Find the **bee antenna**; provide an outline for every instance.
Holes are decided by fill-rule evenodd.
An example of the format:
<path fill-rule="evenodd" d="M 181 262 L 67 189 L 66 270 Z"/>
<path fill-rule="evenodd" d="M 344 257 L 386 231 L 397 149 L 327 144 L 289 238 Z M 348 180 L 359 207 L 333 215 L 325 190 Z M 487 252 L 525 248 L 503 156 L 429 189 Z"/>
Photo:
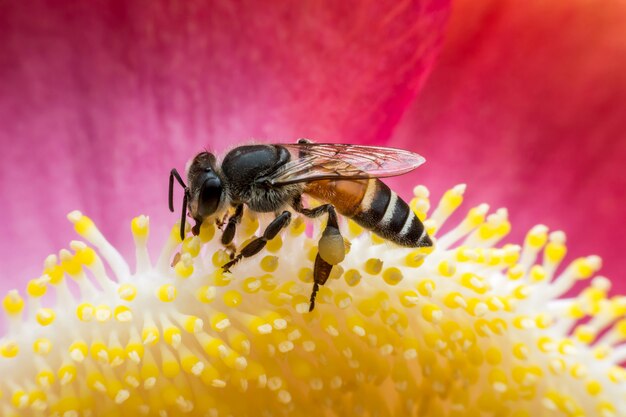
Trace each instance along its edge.
<path fill-rule="evenodd" d="M 176 179 L 181 186 L 186 189 L 187 188 L 184 182 L 176 169 L 172 169 L 170 173 L 169 180 L 169 208 L 171 212 L 174 212 L 173 201 L 173 196 L 174 178 L 177 178 Z"/>
<path fill-rule="evenodd" d="M 184 189 L 184 195 L 181 213 L 180 232 L 181 240 L 184 240 L 187 205 L 189 194 L 189 189 L 184 182 L 176 169 L 172 169 L 170 173 L 169 180 L 169 193 L 168 198 L 169 208 L 171 212 L 174 212 L 173 202 L 173 198 L 174 178 Z"/>
<path fill-rule="evenodd" d="M 181 240 L 184 240 L 185 232 L 186 213 L 187 207 L 187 202 L 188 198 L 189 190 L 186 186 L 185 191 L 183 199 L 183 203 L 181 212 L 180 231 Z"/>

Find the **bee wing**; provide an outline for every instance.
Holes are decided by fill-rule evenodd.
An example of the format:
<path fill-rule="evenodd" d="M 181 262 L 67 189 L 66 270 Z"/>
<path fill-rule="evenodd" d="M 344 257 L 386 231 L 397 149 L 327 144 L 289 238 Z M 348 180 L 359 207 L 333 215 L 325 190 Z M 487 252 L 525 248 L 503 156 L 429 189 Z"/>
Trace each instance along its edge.
<path fill-rule="evenodd" d="M 352 179 L 363 179 L 375 177 L 379 178 L 400 175 L 413 170 L 426 161 L 423 157 L 415 153 L 404 150 L 384 147 L 341 144 L 296 143 L 298 144 L 276 144 L 287 149 L 292 155 L 292 160 L 286 164 L 278 171 L 267 178 L 272 185 L 282 185 L 326 179 L 335 179 L 339 178 Z"/>

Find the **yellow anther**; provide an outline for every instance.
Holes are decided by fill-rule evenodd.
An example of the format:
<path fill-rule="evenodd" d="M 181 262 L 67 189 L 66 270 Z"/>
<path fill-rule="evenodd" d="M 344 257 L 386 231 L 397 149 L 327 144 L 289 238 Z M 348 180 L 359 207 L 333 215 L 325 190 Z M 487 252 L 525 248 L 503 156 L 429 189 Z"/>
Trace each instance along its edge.
<path fill-rule="evenodd" d="M 576 351 L 573 341 L 569 339 L 566 339 L 561 341 L 558 345 L 558 349 L 560 353 L 564 355 L 572 354 Z"/>
<path fill-rule="evenodd" d="M 426 253 L 419 248 L 412 251 L 406 255 L 405 260 L 405 265 L 409 267 L 416 268 L 423 264 L 426 256 Z"/>
<path fill-rule="evenodd" d="M 546 259 L 549 263 L 555 264 L 560 263 L 566 254 L 567 250 L 566 246 L 562 242 L 554 241 L 550 241 L 546 246 L 544 251 L 544 255 Z"/>
<path fill-rule="evenodd" d="M 335 293 L 334 298 L 334 302 L 337 307 L 341 309 L 345 309 L 349 307 L 352 303 L 352 297 L 348 293 L 341 291 Z"/>
<path fill-rule="evenodd" d="M 527 345 L 523 343 L 519 342 L 513 345 L 513 354 L 517 359 L 522 360 L 526 360 L 528 357 L 530 351 Z"/>
<path fill-rule="evenodd" d="M 46 294 L 47 288 L 46 284 L 50 279 L 46 274 L 40 278 L 34 279 L 29 281 L 27 285 L 27 294 L 32 297 L 37 298 L 41 297 Z"/>
<path fill-rule="evenodd" d="M 177 296 L 177 290 L 175 286 L 171 284 L 165 284 L 160 286 L 157 290 L 156 294 L 158 299 L 163 302 L 171 302 L 175 300 Z"/>
<path fill-rule="evenodd" d="M 194 270 L 192 254 L 188 253 L 183 253 L 180 258 L 179 263 L 178 261 L 174 267 L 175 272 L 178 277 L 183 279 L 187 278 L 191 276 Z"/>
<path fill-rule="evenodd" d="M 223 331 L 229 327 L 230 327 L 231 323 L 228 317 L 225 313 L 220 312 L 216 312 L 210 316 L 209 323 L 212 329 L 218 332 Z"/>
<path fill-rule="evenodd" d="M 452 277 L 456 272 L 456 266 L 453 262 L 446 260 L 442 260 L 439 264 L 437 268 L 439 273 L 443 276 L 446 277 Z"/>
<path fill-rule="evenodd" d="M 200 228 L 199 234 L 198 236 L 203 243 L 207 242 L 212 240 L 215 233 L 215 225 L 211 222 L 206 221 L 208 222 L 203 222 Z"/>
<path fill-rule="evenodd" d="M 374 258 L 369 258 L 365 263 L 364 268 L 365 272 L 371 275 L 376 275 L 380 273 L 382 271 L 383 263 L 380 259 Z"/>
<path fill-rule="evenodd" d="M 197 257 L 199 253 L 202 246 L 202 241 L 197 235 L 188 237 L 182 242 L 181 249 L 182 254 L 189 254 L 191 258 Z"/>
<path fill-rule="evenodd" d="M 506 265 L 511 266 L 515 265 L 516 262 L 518 262 L 520 255 L 520 250 L 521 248 L 517 245 L 505 245 L 503 249 L 504 251 L 503 260 Z"/>
<path fill-rule="evenodd" d="M 216 287 L 206 285 L 199 287 L 196 291 L 196 299 L 203 303 L 209 303 L 213 302 L 216 296 L 217 292 Z"/>
<path fill-rule="evenodd" d="M 225 250 L 219 249 L 214 252 L 212 256 L 212 260 L 213 266 L 217 267 L 215 268 L 220 268 L 224 265 L 230 261 L 230 256 Z"/>
<path fill-rule="evenodd" d="M 574 319 L 581 319 L 586 316 L 585 315 L 585 311 L 582 306 L 579 302 L 573 302 L 567 309 L 567 317 Z"/>
<path fill-rule="evenodd" d="M 97 258 L 97 254 L 93 248 L 86 246 L 79 248 L 74 255 L 76 262 L 82 265 L 91 266 L 93 265 Z"/>
<path fill-rule="evenodd" d="M 278 263 L 278 258 L 279 257 L 275 256 L 268 255 L 264 257 L 263 258 L 260 263 L 261 268 L 266 272 L 273 272 L 277 269 L 279 262 Z"/>
<path fill-rule="evenodd" d="M 56 316 L 55 311 L 49 308 L 41 308 L 37 311 L 36 315 L 36 319 L 39 324 L 43 326 L 47 326 L 51 324 L 55 319 Z"/>
<path fill-rule="evenodd" d="M 357 286 L 361 281 L 362 276 L 361 276 L 360 272 L 356 269 L 349 269 L 343 274 L 344 278 L 345 281 L 348 286 L 353 287 Z"/>
<path fill-rule="evenodd" d="M 579 341 L 586 344 L 591 344 L 595 340 L 596 334 L 594 330 L 590 326 L 584 325 L 580 325 L 575 328 L 574 333 L 574 337 Z"/>
<path fill-rule="evenodd" d="M 52 344 L 50 340 L 46 338 L 42 337 L 36 339 L 33 343 L 33 352 L 36 354 L 44 356 L 51 352 L 52 347 Z"/>
<path fill-rule="evenodd" d="M 129 322 L 131 321 L 133 317 L 131 309 L 129 307 L 122 305 L 120 305 L 115 308 L 114 312 L 114 316 L 117 321 L 122 322 Z"/>
<path fill-rule="evenodd" d="M 147 238 L 149 231 L 149 218 L 144 215 L 139 215 L 141 216 L 134 217 L 131 222 L 131 230 L 134 236 L 141 238 Z"/>
<path fill-rule="evenodd" d="M 257 293 L 261 288 L 262 286 L 262 282 L 259 278 L 255 277 L 250 277 L 245 279 L 242 283 L 242 287 L 243 291 L 249 294 Z"/>
<path fill-rule="evenodd" d="M 401 282 L 403 278 L 403 274 L 402 273 L 398 268 L 394 267 L 391 267 L 384 270 L 382 275 L 383 279 L 387 284 L 392 285 L 396 285 Z"/>
<path fill-rule="evenodd" d="M 521 316 L 516 316 L 513 320 L 513 325 L 518 328 L 521 329 L 527 329 L 534 328 L 535 326 L 535 321 L 528 317 L 529 316 L 519 315 Z"/>
<path fill-rule="evenodd" d="M 511 280 L 518 280 L 523 277 L 524 273 L 523 268 L 519 265 L 515 265 L 513 266 L 507 270 L 507 278 Z"/>
<path fill-rule="evenodd" d="M 429 322 L 434 323 L 438 323 L 443 317 L 443 312 L 437 305 L 430 303 L 426 303 L 422 308 L 422 317 Z"/>
<path fill-rule="evenodd" d="M 586 365 L 580 363 L 576 363 L 570 368 L 570 373 L 574 378 L 578 379 L 582 379 L 588 376 L 588 369 Z"/>
<path fill-rule="evenodd" d="M 542 336 L 538 338 L 537 343 L 538 348 L 544 353 L 547 353 L 555 351 L 557 346 L 556 342 L 551 338 L 548 336 Z"/>
<path fill-rule="evenodd" d="M 313 281 L 313 271 L 312 269 L 307 267 L 302 267 L 298 272 L 298 278 L 301 282 L 308 283 L 312 283 Z"/>
<path fill-rule="evenodd" d="M 459 246 L 456 250 L 456 260 L 459 262 L 467 262 L 471 261 L 474 257 L 472 250 L 464 246 Z"/>
<path fill-rule="evenodd" d="M 447 191 L 446 191 L 441 199 L 440 206 L 444 211 L 447 214 L 451 213 L 459 207 L 463 201 L 463 194 L 465 190 L 465 186 L 457 186 Z"/>
<path fill-rule="evenodd" d="M 182 322 L 183 329 L 189 333 L 195 334 L 203 330 L 203 320 L 197 316 L 191 315 L 187 315 L 180 318 L 181 323 Z"/>
<path fill-rule="evenodd" d="M 278 252 L 282 247 L 283 244 L 282 239 L 280 235 L 277 235 L 276 237 L 267 242 L 266 247 L 266 248 L 269 252 L 274 253 Z"/>
<path fill-rule="evenodd" d="M 82 340 L 77 340 L 72 343 L 68 349 L 71 358 L 76 362 L 82 362 L 86 358 L 89 351 L 89 348 L 86 342 Z"/>
<path fill-rule="evenodd" d="M 78 261 L 78 259 L 74 256 L 67 250 L 64 249 L 60 251 L 61 267 L 63 271 L 72 277 L 77 277 L 82 271 L 82 265 Z"/>
<path fill-rule="evenodd" d="M 95 317 L 98 322 L 105 322 L 111 319 L 112 315 L 112 313 L 111 308 L 107 305 L 101 304 L 103 305 L 98 305 L 95 309 Z"/>
<path fill-rule="evenodd" d="M 475 317 L 480 317 L 486 314 L 489 310 L 488 306 L 481 299 L 473 297 L 469 298 L 466 297 L 465 300 L 467 304 L 465 310 L 471 315 Z"/>
<path fill-rule="evenodd" d="M 144 326 L 142 330 L 142 340 L 145 345 L 154 345 L 158 342 L 160 335 L 159 329 L 153 325 Z"/>
<path fill-rule="evenodd" d="M 57 372 L 57 376 L 61 384 L 64 385 L 68 384 L 76 379 L 77 371 L 76 366 L 72 363 L 63 363 Z"/>
<path fill-rule="evenodd" d="M 97 340 L 91 343 L 90 350 L 90 354 L 93 359 L 97 361 L 105 364 L 109 362 L 109 358 L 108 351 L 106 344 L 101 341 Z"/>
<path fill-rule="evenodd" d="M 542 329 L 547 329 L 551 327 L 554 322 L 554 321 L 553 317 L 547 314 L 543 313 L 539 314 L 535 317 L 535 323 L 537 328 Z"/>
<path fill-rule="evenodd" d="M 546 274 L 544 268 L 540 265 L 535 265 L 530 269 L 529 273 L 531 281 L 536 282 L 541 282 L 545 280 L 546 278 Z"/>
<path fill-rule="evenodd" d="M 19 353 L 19 345 L 13 340 L 7 340 L 0 344 L 0 356 L 4 357 L 5 358 L 11 358 L 16 357 Z"/>
<path fill-rule="evenodd" d="M 118 294 L 120 298 L 126 301 L 131 301 L 136 297 L 137 293 L 137 289 L 134 285 L 130 284 L 121 284 L 118 289 Z"/>
<path fill-rule="evenodd" d="M 12 315 L 16 315 L 21 313 L 24 307 L 24 301 L 23 299 L 16 290 L 11 290 L 6 295 L 3 300 L 3 307 L 7 314 Z"/>
<path fill-rule="evenodd" d="M 171 325 L 164 327 L 163 332 L 163 340 L 168 344 L 175 347 L 179 346 L 182 340 L 182 333 L 178 327 Z"/>
<path fill-rule="evenodd" d="M 505 392 L 508 388 L 508 382 L 506 373 L 500 368 L 495 368 L 497 369 L 493 369 L 489 372 L 488 379 L 492 388 L 498 392 Z"/>
<path fill-rule="evenodd" d="M 36 376 L 35 378 L 37 385 L 43 388 L 49 388 L 55 381 L 55 376 L 53 372 L 49 369 L 44 369 L 40 371 L 39 371 Z"/>
<path fill-rule="evenodd" d="M 489 206 L 482 205 L 470 209 L 467 214 L 465 220 L 469 226 L 473 228 L 477 227 L 485 221 L 485 216 Z"/>
<path fill-rule="evenodd" d="M 472 273 L 463 273 L 460 278 L 459 283 L 465 287 L 472 290 L 478 294 L 482 294 L 486 293 L 489 288 L 489 286 L 482 277 Z"/>
<path fill-rule="evenodd" d="M 95 317 L 96 307 L 89 303 L 82 303 L 77 306 L 76 311 L 77 318 L 81 321 L 88 322 L 92 320 Z"/>
<path fill-rule="evenodd" d="M 417 291 L 408 289 L 410 290 L 408 290 L 402 291 L 399 295 L 399 297 L 401 304 L 405 307 L 409 308 L 417 305 L 419 301 L 419 297 Z"/>
<path fill-rule="evenodd" d="M 417 284 L 417 289 L 419 293 L 423 296 L 430 297 L 435 289 L 436 289 L 436 286 L 434 281 L 429 279 L 424 279 L 426 280 L 423 280 Z"/>
<path fill-rule="evenodd" d="M 182 241 L 180 234 L 180 224 L 177 222 L 170 230 L 170 239 L 176 243 L 181 243 Z M 187 233 L 188 229 L 186 227 L 185 233 Z"/>
<path fill-rule="evenodd" d="M 235 307 L 239 305 L 240 305 L 243 300 L 243 298 L 240 292 L 236 290 L 229 290 L 224 293 L 222 297 L 224 302 L 226 306 L 231 307 Z"/>
<path fill-rule="evenodd" d="M 541 225 L 536 225 L 530 230 L 526 236 L 525 240 L 525 244 L 531 247 L 536 250 L 541 249 L 546 243 L 548 239 L 548 227 Z"/>
<path fill-rule="evenodd" d="M 135 363 L 139 363 L 143 357 L 144 353 L 144 345 L 137 340 L 132 340 L 126 345 L 125 350 L 126 356 Z"/>
<path fill-rule="evenodd" d="M 519 285 L 515 287 L 511 293 L 516 299 L 521 300 L 526 299 L 530 294 L 530 289 L 528 286 L 524 285 Z"/>
<path fill-rule="evenodd" d="M 74 211 L 68 214 L 68 219 L 74 224 L 74 228 L 76 232 L 80 235 L 84 237 L 95 228 L 95 226 L 92 220 L 78 211 Z"/>
<path fill-rule="evenodd" d="M 579 258 L 573 261 L 571 267 L 576 275 L 577 278 L 582 279 L 588 279 L 599 269 L 601 265 L 601 261 L 599 257 L 595 256 L 591 256 L 584 258 Z"/>
<path fill-rule="evenodd" d="M 450 292 L 445 296 L 443 301 L 445 306 L 449 308 L 453 309 L 461 307 L 467 307 L 467 303 L 465 299 L 460 292 Z"/>
<path fill-rule="evenodd" d="M 20 390 L 15 390 L 11 398 L 11 402 L 13 406 L 19 409 L 21 409 L 25 408 L 28 404 L 28 396 L 24 391 Z"/>

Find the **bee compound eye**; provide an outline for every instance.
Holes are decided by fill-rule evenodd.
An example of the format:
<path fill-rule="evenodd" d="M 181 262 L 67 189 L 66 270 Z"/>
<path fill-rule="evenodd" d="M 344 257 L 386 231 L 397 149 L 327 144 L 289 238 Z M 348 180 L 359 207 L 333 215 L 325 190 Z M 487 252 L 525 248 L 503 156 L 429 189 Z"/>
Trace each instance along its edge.
<path fill-rule="evenodd" d="M 222 190 L 221 181 L 216 177 L 210 177 L 204 181 L 201 187 L 199 195 L 198 208 L 199 214 L 203 217 L 213 214 L 217 209 L 221 200 Z"/>

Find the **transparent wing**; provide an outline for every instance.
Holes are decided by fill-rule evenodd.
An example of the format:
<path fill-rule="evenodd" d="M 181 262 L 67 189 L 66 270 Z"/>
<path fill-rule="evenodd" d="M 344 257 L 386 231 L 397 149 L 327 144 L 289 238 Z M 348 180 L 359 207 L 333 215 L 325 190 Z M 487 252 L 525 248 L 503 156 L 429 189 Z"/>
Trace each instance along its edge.
<path fill-rule="evenodd" d="M 423 157 L 415 153 L 404 150 L 384 147 L 341 144 L 296 143 L 298 144 L 275 144 L 285 148 L 292 154 L 292 160 L 283 166 L 284 167 L 268 177 L 270 184 L 281 185 L 318 180 L 343 178 L 350 179 L 362 179 L 375 177 L 379 178 L 400 175 L 413 170 L 426 161 Z"/>

